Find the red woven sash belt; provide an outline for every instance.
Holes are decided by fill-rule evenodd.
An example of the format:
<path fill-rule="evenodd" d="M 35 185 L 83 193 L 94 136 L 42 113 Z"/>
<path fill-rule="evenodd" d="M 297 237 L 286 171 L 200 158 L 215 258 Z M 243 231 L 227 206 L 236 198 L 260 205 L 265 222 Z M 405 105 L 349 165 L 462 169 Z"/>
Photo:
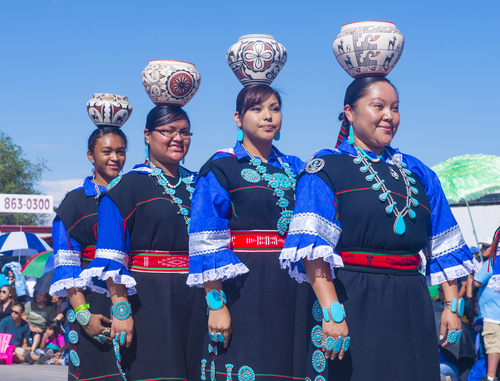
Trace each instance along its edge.
<path fill-rule="evenodd" d="M 189 269 L 189 253 L 182 251 L 131 251 L 130 256 L 129 269 L 138 272 L 163 273 L 178 273 L 187 274 Z"/>
<path fill-rule="evenodd" d="M 403 270 L 415 270 L 419 267 L 421 259 L 419 254 L 403 255 L 392 255 L 375 253 L 355 252 L 340 252 L 344 265 L 349 266 L 363 267 L 384 269 Z"/>
<path fill-rule="evenodd" d="M 269 252 L 270 251 L 280 252 L 282 250 L 286 237 L 279 235 L 277 231 L 262 231 L 257 230 L 253 231 L 231 231 L 231 239 L 233 251 Z"/>
<path fill-rule="evenodd" d="M 83 262 L 87 262 L 89 263 L 93 260 L 95 256 L 96 248 L 95 246 L 88 246 L 83 249 L 81 256 Z"/>

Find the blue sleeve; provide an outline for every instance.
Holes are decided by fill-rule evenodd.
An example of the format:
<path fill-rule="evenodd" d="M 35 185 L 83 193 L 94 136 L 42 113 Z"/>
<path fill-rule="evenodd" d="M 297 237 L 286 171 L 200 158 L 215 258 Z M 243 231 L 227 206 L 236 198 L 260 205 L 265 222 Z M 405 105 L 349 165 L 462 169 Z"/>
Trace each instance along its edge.
<path fill-rule="evenodd" d="M 477 262 L 464 240 L 460 229 L 453 215 L 438 178 L 434 171 L 429 168 L 412 156 L 405 155 L 404 157 L 408 165 L 408 169 L 418 175 L 422 183 L 430 204 L 431 220 L 431 230 L 429 233 L 428 246 L 422 251 L 428 260 L 426 273 L 428 284 L 433 285 L 440 284 L 446 281 L 454 280 L 471 273 L 477 269 Z"/>
<path fill-rule="evenodd" d="M 27 322 L 23 327 L 23 338 L 26 338 L 28 341 L 30 338 L 30 332 L 29 325 Z"/>
<path fill-rule="evenodd" d="M 199 178 L 192 196 L 191 209 L 191 221 L 189 231 L 189 274 L 187 282 L 188 286 L 197 286 L 202 287 L 204 282 L 212 281 L 220 279 L 223 281 L 244 273 L 248 272 L 248 269 L 231 250 L 231 235 L 227 216 L 231 213 L 231 202 L 228 193 L 220 184 L 214 174 L 210 171 L 206 176 Z"/>
<path fill-rule="evenodd" d="M 474 280 L 478 281 L 484 285 L 488 284 L 489 281 L 493 274 L 493 269 L 489 264 L 488 262 L 484 262 L 482 267 L 479 270 L 474 276 Z"/>
<path fill-rule="evenodd" d="M 66 289 L 75 287 L 84 288 L 86 287 L 84 280 L 80 278 L 81 268 L 81 245 L 68 235 L 66 228 L 60 218 L 56 217 L 52 226 L 52 236 L 54 244 L 54 274 L 52 280 L 52 284 L 49 291 L 51 295 L 55 295 L 63 297 L 67 297 Z"/>
<path fill-rule="evenodd" d="M 107 290 L 98 288 L 92 281 L 92 276 L 104 281 L 111 277 L 115 284 L 122 284 L 126 286 L 129 296 L 136 293 L 135 285 L 137 283 L 128 271 L 129 256 L 130 248 L 130 240 L 128 230 L 125 226 L 124 221 L 115 203 L 107 196 L 107 195 L 104 196 L 99 205 L 98 212 L 99 231 L 97 241 L 95 258 L 85 270 L 81 272 L 81 277 L 85 279 L 88 285 L 95 291 L 109 294 Z"/>
<path fill-rule="evenodd" d="M 334 278 L 334 268 L 343 266 L 342 259 L 334 250 L 341 233 L 340 224 L 336 217 L 335 195 L 331 188 L 315 174 L 303 174 L 297 185 L 296 201 L 293 215 L 284 247 L 280 255 L 281 268 L 288 268 L 290 275 L 299 282 L 308 281 L 303 262 L 304 257 L 310 260 L 321 258 L 329 264 Z"/>

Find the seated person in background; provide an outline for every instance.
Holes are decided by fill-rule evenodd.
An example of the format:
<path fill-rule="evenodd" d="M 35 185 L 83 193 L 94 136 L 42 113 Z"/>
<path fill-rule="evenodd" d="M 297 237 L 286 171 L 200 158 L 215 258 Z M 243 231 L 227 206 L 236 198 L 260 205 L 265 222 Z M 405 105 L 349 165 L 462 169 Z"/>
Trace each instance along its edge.
<path fill-rule="evenodd" d="M 13 335 L 10 344 L 16 346 L 13 357 L 13 362 L 19 363 L 25 361 L 32 364 L 33 360 L 29 356 L 29 345 L 28 341 L 30 337 L 30 332 L 28 323 L 21 319 L 25 309 L 21 303 L 15 302 L 11 307 L 11 316 L 4 318 L 0 323 L 0 333 L 8 333 Z M 24 357 L 27 351 L 28 356 Z"/>
<path fill-rule="evenodd" d="M 16 294 L 13 287 L 8 285 L 5 285 L 0 288 L 0 321 L 7 317 L 11 316 L 11 308 L 13 304 L 17 302 Z"/>
<path fill-rule="evenodd" d="M 40 293 L 35 296 L 35 301 L 31 301 L 26 304 L 23 319 L 29 323 L 29 327 L 32 334 L 33 342 L 31 348 L 31 352 L 35 352 L 41 341 L 42 336 L 44 333 L 47 323 L 56 319 L 60 320 L 63 318 L 62 314 L 57 314 L 55 309 L 51 305 L 51 299 L 48 299 L 48 293 Z"/>
<path fill-rule="evenodd" d="M 480 270 L 474 275 L 474 286 L 479 287 L 478 298 L 479 316 L 484 322 L 482 335 L 484 339 L 484 345 L 486 350 L 488 361 L 487 380 L 492 380 L 497 381 L 496 375 L 500 356 L 500 294 L 487 287 L 488 282 L 493 274 L 493 266 L 489 266 L 485 262 Z M 483 257 L 489 257 L 491 250 L 491 243 L 485 250 L 481 247 Z"/>
<path fill-rule="evenodd" d="M 36 349 L 35 352 L 37 355 L 42 356 L 38 361 L 38 363 L 42 363 L 42 358 L 47 357 L 43 363 L 45 363 L 51 358 L 53 353 L 55 353 L 61 348 L 65 346 L 65 340 L 63 335 L 61 332 L 59 324 L 57 321 L 51 321 L 46 324 L 46 329 L 44 333 L 40 344 L 40 348 Z M 50 352 L 50 356 L 43 356 L 45 355 L 49 355 Z"/>

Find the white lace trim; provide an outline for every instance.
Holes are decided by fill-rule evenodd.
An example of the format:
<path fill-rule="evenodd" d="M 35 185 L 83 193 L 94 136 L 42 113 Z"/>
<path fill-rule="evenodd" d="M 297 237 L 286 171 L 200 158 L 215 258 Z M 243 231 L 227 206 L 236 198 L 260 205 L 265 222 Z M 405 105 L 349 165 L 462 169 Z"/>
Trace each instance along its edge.
<path fill-rule="evenodd" d="M 234 278 L 239 275 L 249 272 L 249 270 L 242 262 L 237 264 L 230 264 L 220 268 L 216 269 L 207 270 L 200 274 L 189 274 L 186 284 L 190 286 L 194 286 L 203 287 L 203 282 L 209 282 L 214 281 L 219 279 L 223 281 L 229 279 Z"/>
<path fill-rule="evenodd" d="M 331 246 L 323 245 L 313 248 L 314 243 L 310 245 L 305 247 L 297 250 L 297 248 L 287 248 L 282 251 L 279 258 L 282 268 L 291 268 L 291 263 L 298 262 L 306 257 L 309 260 L 314 260 L 322 257 L 324 261 L 331 264 L 333 266 L 332 268 L 344 266 L 341 256 L 335 253 Z"/>
<path fill-rule="evenodd" d="M 427 282 L 429 286 L 435 285 L 443 283 L 447 281 L 451 281 L 467 275 L 477 270 L 478 266 L 477 260 L 473 259 L 464 262 L 460 265 L 454 266 L 449 268 L 443 269 L 443 271 L 431 274 L 430 277 L 427 277 Z"/>
<path fill-rule="evenodd" d="M 95 253 L 95 258 L 99 258 L 111 260 L 118 262 L 124 266 L 128 269 L 129 257 L 126 253 L 123 252 L 118 250 L 106 249 L 97 249 Z"/>
<path fill-rule="evenodd" d="M 135 291 L 136 282 L 134 278 L 128 275 L 124 274 L 120 274 L 121 269 L 110 271 L 104 271 L 105 267 L 94 267 L 92 268 L 88 268 L 82 271 L 80 275 L 86 282 L 87 286 L 92 288 L 93 284 L 92 279 L 94 276 L 103 281 L 105 281 L 110 278 L 112 279 L 115 284 L 121 284 L 125 285 L 127 289 L 132 287 Z"/>
<path fill-rule="evenodd" d="M 86 287 L 86 280 L 79 278 L 68 278 L 66 279 L 62 279 L 52 284 L 49 291 L 49 295 L 56 295 L 62 297 L 66 297 L 67 295 L 66 290 L 70 288 L 76 288 L 74 287 L 85 289 Z"/>
<path fill-rule="evenodd" d="M 81 264 L 80 256 L 80 252 L 76 251 L 68 250 L 58 250 L 56 254 L 54 256 L 54 267 L 63 266 L 80 266 Z"/>
<path fill-rule="evenodd" d="M 313 213 L 300 213 L 293 216 L 290 225 L 288 235 L 301 234 L 306 234 L 319 236 L 327 242 L 333 247 L 335 247 L 339 239 L 341 232 L 341 228 L 337 225 L 331 222 L 317 214 Z"/>
<path fill-rule="evenodd" d="M 426 250 L 426 255 L 434 259 L 443 256 L 460 249 L 466 245 L 459 227 L 460 226 L 456 225 L 442 233 L 430 238 Z"/>
<path fill-rule="evenodd" d="M 487 285 L 487 287 L 491 288 L 494 291 L 498 293 L 500 293 L 500 274 L 498 275 L 493 275 L 490 279 Z"/>
<path fill-rule="evenodd" d="M 218 251 L 231 248 L 231 234 L 230 229 L 222 231 L 208 231 L 196 233 L 189 234 L 189 248 L 190 256 L 194 256 L 201 255 Z"/>

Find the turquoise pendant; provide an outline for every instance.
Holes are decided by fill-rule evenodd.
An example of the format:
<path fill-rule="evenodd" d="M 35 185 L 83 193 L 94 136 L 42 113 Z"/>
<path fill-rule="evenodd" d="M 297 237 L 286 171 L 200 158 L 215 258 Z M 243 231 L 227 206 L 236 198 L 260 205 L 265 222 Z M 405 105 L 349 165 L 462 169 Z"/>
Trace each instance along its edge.
<path fill-rule="evenodd" d="M 353 161 L 355 162 L 353 163 L 360 164 L 362 160 L 360 157 L 356 157 Z"/>
<path fill-rule="evenodd" d="M 372 188 L 377 191 L 377 189 L 378 191 L 381 185 L 381 183 L 375 183 L 377 184 L 373 184 Z"/>
<path fill-rule="evenodd" d="M 368 170 L 369 166 L 370 165 L 364 165 L 366 166 L 362 166 L 360 169 L 360 171 L 365 172 Z"/>
<path fill-rule="evenodd" d="M 419 204 L 418 201 L 414 198 L 412 196 L 411 202 L 412 201 L 413 204 L 416 208 Z"/>
<path fill-rule="evenodd" d="M 412 184 L 416 184 L 414 183 L 416 182 L 414 178 L 410 177 L 407 177 L 407 178 Z"/>
<path fill-rule="evenodd" d="M 382 193 L 379 197 L 380 200 L 382 201 L 386 201 L 388 196 L 388 193 Z"/>
<path fill-rule="evenodd" d="M 392 204 L 386 207 L 386 211 L 389 215 L 390 214 L 392 213 L 394 208 L 394 204 Z"/>
<path fill-rule="evenodd" d="M 416 216 L 416 214 L 413 210 L 409 209 L 408 209 L 410 217 L 410 218 L 414 219 Z"/>
<path fill-rule="evenodd" d="M 411 191 L 416 195 L 418 194 L 418 189 L 414 187 L 410 186 Z"/>
<path fill-rule="evenodd" d="M 405 168 L 403 168 L 403 170 L 406 174 L 410 175 L 412 172 L 409 170 Z"/>
<path fill-rule="evenodd" d="M 368 181 L 372 181 L 374 179 L 375 175 L 376 174 L 371 174 L 367 176 L 366 175 L 366 180 Z"/>
<path fill-rule="evenodd" d="M 394 230 L 395 234 L 400 235 L 404 234 L 406 229 L 404 220 L 401 214 L 398 214 L 398 215 L 394 224 Z"/>

